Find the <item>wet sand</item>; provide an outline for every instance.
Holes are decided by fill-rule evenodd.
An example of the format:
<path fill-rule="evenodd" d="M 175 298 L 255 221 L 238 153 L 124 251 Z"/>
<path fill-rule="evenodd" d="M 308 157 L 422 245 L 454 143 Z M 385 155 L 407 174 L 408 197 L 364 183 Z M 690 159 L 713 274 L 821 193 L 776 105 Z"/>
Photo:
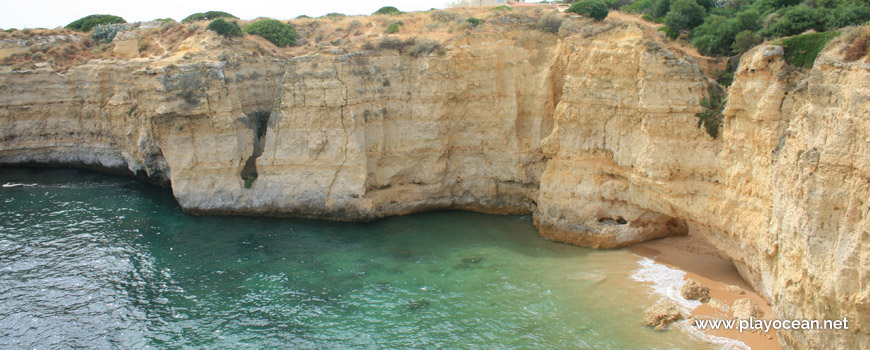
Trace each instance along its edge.
<path fill-rule="evenodd" d="M 743 280 L 731 262 L 726 259 L 713 247 L 697 233 L 697 228 L 691 227 L 689 236 L 671 237 L 642 243 L 631 247 L 631 251 L 638 255 L 652 259 L 667 266 L 685 271 L 686 277 L 696 280 L 710 289 L 710 296 L 728 306 L 727 310 L 723 311 L 706 303 L 694 309 L 690 315 L 703 319 L 723 319 L 732 318 L 731 307 L 736 299 L 750 298 L 764 313 L 763 319 L 774 319 L 775 315 L 767 301 L 755 292 L 750 285 Z M 719 329 L 703 331 L 707 334 L 741 341 L 754 350 L 781 349 L 774 329 L 767 334 L 744 331 Z M 743 294 L 733 293 L 726 288 L 730 284 L 741 288 Z"/>

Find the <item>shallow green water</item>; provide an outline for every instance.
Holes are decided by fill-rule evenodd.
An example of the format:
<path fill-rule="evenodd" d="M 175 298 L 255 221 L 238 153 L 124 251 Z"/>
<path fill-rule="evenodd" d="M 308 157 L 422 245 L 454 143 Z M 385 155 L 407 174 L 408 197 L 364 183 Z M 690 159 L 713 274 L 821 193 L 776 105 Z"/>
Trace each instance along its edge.
<path fill-rule="evenodd" d="M 627 279 L 639 259 L 625 250 L 598 251 L 549 242 L 538 236 L 528 217 L 494 216 L 461 212 L 437 212 L 397 217 L 373 223 L 357 224 L 307 220 L 228 217 L 194 217 L 183 214 L 169 192 L 128 178 L 71 170 L 26 169 L 0 169 L 0 312 L 0 348 L 202 348 L 484 348 L 551 349 L 710 348 L 678 331 L 657 332 L 640 325 L 644 308 L 655 302 L 647 286 Z"/>

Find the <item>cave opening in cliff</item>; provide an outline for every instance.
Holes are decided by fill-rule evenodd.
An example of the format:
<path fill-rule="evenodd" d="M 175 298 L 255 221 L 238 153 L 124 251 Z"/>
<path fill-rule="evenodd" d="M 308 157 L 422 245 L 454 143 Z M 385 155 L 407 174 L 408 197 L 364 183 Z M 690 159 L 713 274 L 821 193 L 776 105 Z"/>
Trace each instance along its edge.
<path fill-rule="evenodd" d="M 262 109 L 246 114 L 248 120 L 248 124 L 252 131 L 254 137 L 252 154 L 247 160 L 240 174 L 241 177 L 245 184 L 245 188 L 251 188 L 258 177 L 256 164 L 256 160 L 263 152 L 265 144 L 265 136 L 271 116 L 271 111 Z"/>

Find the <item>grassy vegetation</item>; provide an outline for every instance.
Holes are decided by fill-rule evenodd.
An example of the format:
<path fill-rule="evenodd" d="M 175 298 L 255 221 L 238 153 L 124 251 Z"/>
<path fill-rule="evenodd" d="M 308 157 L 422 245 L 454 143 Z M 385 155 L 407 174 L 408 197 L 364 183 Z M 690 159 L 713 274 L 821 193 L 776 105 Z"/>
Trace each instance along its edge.
<path fill-rule="evenodd" d="M 824 32 L 822 33 L 812 33 L 795 36 L 783 39 L 777 43 L 783 46 L 785 53 L 784 57 L 787 62 L 794 65 L 802 67 L 812 67 L 815 60 L 818 55 L 828 42 L 840 35 L 840 32 Z"/>
<path fill-rule="evenodd" d="M 252 188 L 253 183 L 255 182 L 258 177 L 257 174 L 252 174 L 254 175 L 248 175 L 243 178 L 244 180 L 244 186 L 247 190 L 248 189 Z"/>
<path fill-rule="evenodd" d="M 99 14 L 91 15 L 79 19 L 68 24 L 65 28 L 81 32 L 88 32 L 98 25 L 103 25 L 119 23 L 127 23 L 124 19 L 118 16 Z"/>

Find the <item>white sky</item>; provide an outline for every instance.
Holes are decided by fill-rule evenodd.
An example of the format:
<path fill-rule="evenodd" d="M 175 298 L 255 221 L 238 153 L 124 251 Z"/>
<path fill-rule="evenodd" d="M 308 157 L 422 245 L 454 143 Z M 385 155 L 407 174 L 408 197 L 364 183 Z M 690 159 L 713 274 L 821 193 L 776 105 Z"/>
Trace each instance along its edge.
<path fill-rule="evenodd" d="M 446 0 L 288 0 L 281 1 L 239 0 L 76 0 L 0 0 L 0 28 L 49 28 L 62 27 L 79 18 L 92 14 L 109 14 L 121 16 L 129 22 L 143 21 L 168 17 L 179 21 L 193 13 L 213 10 L 228 12 L 243 19 L 252 19 L 258 17 L 269 17 L 277 19 L 291 19 L 303 14 L 316 17 L 332 12 L 344 13 L 348 15 L 363 14 L 370 14 L 383 6 L 394 6 L 403 11 L 427 10 L 431 8 L 443 8 Z"/>

